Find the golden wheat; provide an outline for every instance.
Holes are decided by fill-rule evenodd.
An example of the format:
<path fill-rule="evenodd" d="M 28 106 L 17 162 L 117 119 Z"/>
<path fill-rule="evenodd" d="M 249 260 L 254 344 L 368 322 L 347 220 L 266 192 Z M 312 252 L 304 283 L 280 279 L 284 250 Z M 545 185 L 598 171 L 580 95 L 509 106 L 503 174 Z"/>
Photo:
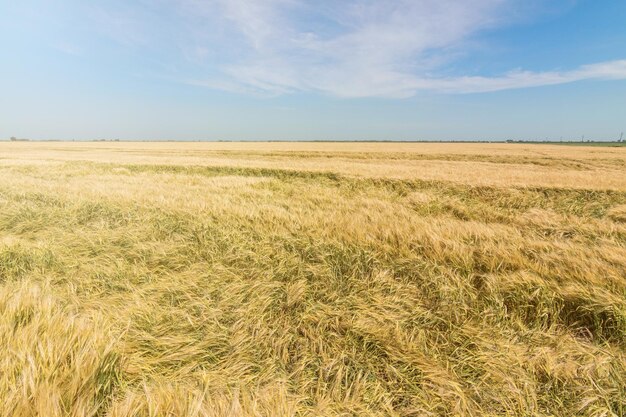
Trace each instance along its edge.
<path fill-rule="evenodd" d="M 446 415 L 489 416 L 626 416 L 626 149 L 494 144 L 144 143 L 0 143 L 0 416 L 183 416 L 442 416 Z"/>

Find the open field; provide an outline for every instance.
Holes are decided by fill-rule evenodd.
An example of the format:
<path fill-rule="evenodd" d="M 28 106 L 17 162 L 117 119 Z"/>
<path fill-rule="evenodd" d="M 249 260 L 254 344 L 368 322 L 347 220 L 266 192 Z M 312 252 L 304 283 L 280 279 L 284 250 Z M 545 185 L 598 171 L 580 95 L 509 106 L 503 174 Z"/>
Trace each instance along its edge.
<path fill-rule="evenodd" d="M 626 148 L 501 144 L 295 143 L 58 143 L 0 143 L 0 416 L 50 417 L 211 416 L 502 416 L 626 416 Z"/>
<path fill-rule="evenodd" d="M 622 141 L 623 142 L 589 142 L 585 143 L 579 142 L 572 142 L 554 143 L 557 144 L 561 144 L 567 146 L 573 146 L 596 147 L 626 147 L 626 142 Z"/>

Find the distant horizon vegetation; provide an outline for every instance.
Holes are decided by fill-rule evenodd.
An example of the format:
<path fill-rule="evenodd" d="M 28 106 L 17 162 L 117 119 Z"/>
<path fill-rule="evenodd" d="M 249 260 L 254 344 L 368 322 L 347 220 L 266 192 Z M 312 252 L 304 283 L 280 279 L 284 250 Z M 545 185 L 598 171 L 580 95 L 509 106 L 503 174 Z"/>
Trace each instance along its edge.
<path fill-rule="evenodd" d="M 618 140 L 605 140 L 585 139 L 584 136 L 581 140 L 569 139 L 561 139 L 557 140 L 549 139 L 536 139 L 514 140 L 510 139 L 492 140 L 484 140 L 480 139 L 472 140 L 431 140 L 427 139 L 405 140 L 387 140 L 383 139 L 377 140 L 366 140 L 362 139 L 346 140 L 321 139 L 319 140 L 282 140 L 260 139 L 256 140 L 246 139 L 237 140 L 219 139 L 174 140 L 166 139 L 105 139 L 101 138 L 97 139 L 35 139 L 11 137 L 7 141 L 16 142 L 119 142 L 245 142 L 253 143 L 257 142 L 310 142 L 315 143 L 322 142 L 355 143 L 361 142 L 366 143 L 518 143 L 555 144 L 588 145 L 602 145 L 626 146 L 626 139 L 623 139 L 623 133 Z"/>

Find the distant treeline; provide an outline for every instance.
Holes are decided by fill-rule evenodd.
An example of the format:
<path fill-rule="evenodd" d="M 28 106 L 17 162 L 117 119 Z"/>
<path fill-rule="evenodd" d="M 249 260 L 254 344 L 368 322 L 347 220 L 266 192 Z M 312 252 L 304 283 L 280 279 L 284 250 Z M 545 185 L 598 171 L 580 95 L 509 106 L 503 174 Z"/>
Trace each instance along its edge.
<path fill-rule="evenodd" d="M 606 141 L 584 140 L 579 141 L 577 140 L 562 140 L 558 141 L 552 140 L 506 140 L 506 143 L 571 143 L 579 144 L 584 143 L 626 143 L 626 140 L 620 139 L 613 141 Z"/>
<path fill-rule="evenodd" d="M 305 140 L 301 141 L 283 140 L 155 140 L 155 142 L 223 142 L 229 143 L 246 142 L 254 143 L 257 142 L 275 142 L 279 143 L 284 142 L 300 142 L 323 143 L 331 143 L 335 142 L 340 143 L 516 143 L 539 144 L 558 144 L 587 145 L 594 144 L 599 146 L 616 145 L 614 144 L 626 145 L 626 139 L 620 139 L 611 141 L 595 140 L 514 140 L 511 139 L 507 140 L 360 140 Z M 36 142 L 72 142 L 76 141 L 83 142 L 120 142 L 120 139 L 51 139 L 43 140 L 35 139 Z M 23 142 L 32 140 L 25 138 L 10 137 L 10 141 L 16 141 Z M 150 140 L 123 140 L 126 142 L 150 142 Z"/>

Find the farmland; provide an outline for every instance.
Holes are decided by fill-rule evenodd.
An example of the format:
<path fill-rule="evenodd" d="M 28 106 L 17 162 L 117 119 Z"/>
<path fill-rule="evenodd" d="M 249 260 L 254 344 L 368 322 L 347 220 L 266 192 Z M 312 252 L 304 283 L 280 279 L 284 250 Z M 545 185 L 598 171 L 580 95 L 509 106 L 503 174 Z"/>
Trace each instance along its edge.
<path fill-rule="evenodd" d="M 0 415 L 5 416 L 369 416 L 509 415 L 514 416 L 626 416 L 626 148 L 513 144 L 323 143 L 5 142 L 0 144 Z"/>

